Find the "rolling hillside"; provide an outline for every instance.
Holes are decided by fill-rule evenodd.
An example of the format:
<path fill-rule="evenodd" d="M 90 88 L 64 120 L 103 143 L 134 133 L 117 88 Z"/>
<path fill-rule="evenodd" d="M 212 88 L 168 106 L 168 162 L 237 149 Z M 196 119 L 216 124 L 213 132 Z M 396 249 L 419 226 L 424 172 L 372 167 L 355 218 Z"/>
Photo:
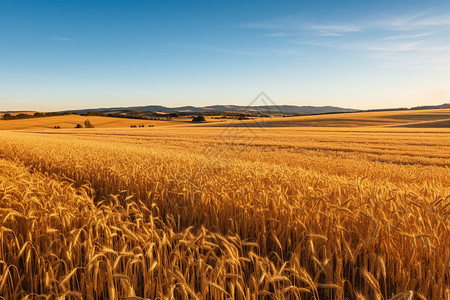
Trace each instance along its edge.
<path fill-rule="evenodd" d="M 55 126 L 59 126 L 64 129 L 69 129 L 73 128 L 78 124 L 83 124 L 87 118 L 97 128 L 126 128 L 132 125 L 138 125 L 143 124 L 146 128 L 150 125 L 157 126 L 208 126 L 253 127 L 365 127 L 370 126 L 420 128 L 450 128 L 450 109 L 432 109 L 427 110 L 384 111 L 332 114 L 288 117 L 252 118 L 248 120 L 226 119 L 218 119 L 210 116 L 206 117 L 207 122 L 198 124 L 192 123 L 190 117 L 184 117 L 174 118 L 170 121 L 130 119 L 109 117 L 95 116 L 66 115 L 50 117 L 37 118 L 14 120 L 0 120 L 0 130 L 34 130 L 51 129 Z"/>
<path fill-rule="evenodd" d="M 235 121 L 231 124 L 214 124 L 210 126 L 258 127 L 360 127 L 373 126 L 396 127 L 425 128 L 450 128 L 450 109 L 433 109 L 431 110 L 417 110 L 395 111 L 365 112 L 354 113 L 332 114 L 307 116 L 289 117 L 264 118 L 238 121 Z"/>
<path fill-rule="evenodd" d="M 148 125 L 161 126 L 173 124 L 173 122 L 167 121 L 159 121 L 141 120 L 120 118 L 116 118 L 96 116 L 89 116 L 89 117 L 77 115 L 63 115 L 60 116 L 36 118 L 12 120 L 0 120 L 0 130 L 24 130 L 35 129 L 39 130 L 44 129 L 53 129 L 54 126 L 60 126 L 61 129 L 68 129 L 73 128 L 78 124 L 83 125 L 85 120 L 89 120 L 96 128 L 106 128 L 129 127 L 132 125 L 138 125 L 142 124 L 148 127 Z"/>
<path fill-rule="evenodd" d="M 254 113 L 291 114 L 311 114 L 330 113 L 351 112 L 356 110 L 351 109 L 329 106 L 306 106 L 284 105 L 277 106 L 275 105 L 250 106 L 228 105 L 216 105 L 201 107 L 190 106 L 176 107 L 166 107 L 158 105 L 151 105 L 149 106 L 117 107 L 113 108 L 84 109 L 78 110 L 71 110 L 70 112 L 78 113 L 99 112 L 111 113 L 112 112 L 139 111 L 169 112 L 195 113 Z"/>

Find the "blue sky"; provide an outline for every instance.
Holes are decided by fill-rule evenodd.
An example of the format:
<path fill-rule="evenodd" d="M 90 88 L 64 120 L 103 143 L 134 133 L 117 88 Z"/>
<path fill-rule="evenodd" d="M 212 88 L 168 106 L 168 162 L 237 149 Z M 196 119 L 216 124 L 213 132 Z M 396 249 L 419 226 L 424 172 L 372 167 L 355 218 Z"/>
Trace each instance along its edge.
<path fill-rule="evenodd" d="M 278 104 L 309 105 L 330 105 L 354 108 L 406 107 L 450 102 L 450 1 L 209 1 L 146 1 L 142 0 L 114 1 L 92 1 L 0 0 L 0 110 L 36 110 L 47 111 L 67 109 L 158 104 L 167 106 L 229 104 L 248 105 L 260 91 L 264 91 Z"/>

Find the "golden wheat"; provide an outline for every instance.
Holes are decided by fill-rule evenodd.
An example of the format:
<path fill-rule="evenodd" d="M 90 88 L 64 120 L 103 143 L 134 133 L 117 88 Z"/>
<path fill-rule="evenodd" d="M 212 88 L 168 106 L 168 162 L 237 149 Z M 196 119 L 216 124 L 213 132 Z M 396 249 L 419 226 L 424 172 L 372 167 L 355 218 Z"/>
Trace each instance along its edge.
<path fill-rule="evenodd" d="M 244 299 L 269 298 L 404 299 L 408 298 L 444 299 L 449 297 L 450 263 L 450 207 L 449 132 L 433 130 L 426 131 L 343 129 L 320 130 L 270 129 L 251 132 L 239 128 L 240 136 L 232 136 L 232 143 L 226 142 L 219 128 L 190 128 L 178 127 L 146 132 L 98 130 L 52 134 L 1 132 L 0 137 L 0 191 L 1 211 L 0 294 L 5 298 L 35 297 L 39 295 L 77 298 L 175 298 Z"/>

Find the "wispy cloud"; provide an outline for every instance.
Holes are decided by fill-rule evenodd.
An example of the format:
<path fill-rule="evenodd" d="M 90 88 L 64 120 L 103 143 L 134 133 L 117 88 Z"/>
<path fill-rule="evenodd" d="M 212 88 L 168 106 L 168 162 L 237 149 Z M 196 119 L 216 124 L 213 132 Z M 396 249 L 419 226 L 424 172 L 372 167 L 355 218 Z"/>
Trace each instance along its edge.
<path fill-rule="evenodd" d="M 368 28 L 377 29 L 382 29 L 387 30 L 409 32 L 421 31 L 438 30 L 450 30 L 450 15 L 443 15 L 441 14 L 437 15 L 433 15 L 429 12 L 423 12 L 421 13 L 397 16 L 388 16 L 380 17 L 378 20 L 370 21 L 367 23 Z"/>
<path fill-rule="evenodd" d="M 303 17 L 298 17 L 290 16 L 262 22 L 256 22 L 243 24 L 242 27 L 264 30 L 276 30 L 280 32 L 292 32 L 314 34 L 321 36 L 333 36 L 342 35 L 346 33 L 352 33 L 365 31 L 378 30 L 406 31 L 429 30 L 438 28 L 450 30 L 450 14 L 442 15 L 433 15 L 429 12 L 422 12 L 414 14 L 406 14 L 398 16 L 380 16 L 369 18 L 363 21 L 323 23 L 310 22 Z"/>
<path fill-rule="evenodd" d="M 354 55 L 358 55 L 388 62 L 402 62 L 410 67 L 427 64 L 442 68 L 442 64 L 448 64 L 450 47 L 447 42 L 450 35 L 450 16 L 427 11 L 418 13 L 395 16 L 379 16 L 360 21 L 330 22 L 326 23 L 308 21 L 304 18 L 286 17 L 268 21 L 243 25 L 249 28 L 258 29 L 266 32 L 260 37 L 268 37 L 277 36 L 282 38 L 290 48 L 294 44 L 299 45 L 300 49 L 302 45 L 314 46 L 346 51 Z"/>
<path fill-rule="evenodd" d="M 382 39 L 386 40 L 390 40 L 407 39 L 414 39 L 418 38 L 432 35 L 435 32 L 425 32 L 423 33 L 413 34 L 405 35 L 401 35 L 389 36 Z"/>
<path fill-rule="evenodd" d="M 362 26 L 354 25 L 313 25 L 308 27 L 308 29 L 319 32 L 319 33 L 326 34 L 340 34 L 345 33 L 358 32 L 363 31 L 363 27 Z"/>
<path fill-rule="evenodd" d="M 338 40 L 330 41 L 317 39 L 308 41 L 304 40 L 300 40 L 294 43 L 301 45 L 305 45 L 322 47 L 333 48 L 343 50 L 360 51 L 391 52 L 402 52 L 415 51 L 419 50 L 424 41 L 406 42 L 397 42 L 381 43 L 374 41 L 348 41 Z"/>
<path fill-rule="evenodd" d="M 377 44 L 361 44 L 360 50 L 374 51 L 393 52 L 403 52 L 416 51 L 420 50 L 420 46 L 424 44 L 424 41 L 417 41 L 413 42 L 403 42 L 399 43 L 381 44 L 383 43 Z"/>
<path fill-rule="evenodd" d="M 417 28 L 417 23 L 420 18 L 424 16 L 424 12 L 413 14 L 406 14 L 398 16 L 388 16 L 382 17 L 375 21 L 370 22 L 370 27 L 377 28 L 391 30 L 409 30 Z"/>
<path fill-rule="evenodd" d="M 266 37 L 283 37 L 292 36 L 292 35 L 287 33 L 281 32 L 274 32 L 276 33 L 273 33 L 263 34 L 259 36 Z"/>
<path fill-rule="evenodd" d="M 363 30 L 362 26 L 350 24 L 312 24 L 301 18 L 289 17 L 286 17 L 264 22 L 247 23 L 240 26 L 255 29 L 277 31 L 275 32 L 268 33 L 264 36 L 280 36 L 280 32 L 284 36 L 289 36 L 300 33 L 305 34 L 312 34 L 320 36 L 339 36 L 345 33 L 359 32 Z"/>
<path fill-rule="evenodd" d="M 424 27 L 440 27 L 444 26 L 446 27 L 450 26 L 450 16 L 439 15 L 438 16 L 434 16 L 422 18 L 417 18 L 411 21 L 408 25 L 413 29 Z"/>

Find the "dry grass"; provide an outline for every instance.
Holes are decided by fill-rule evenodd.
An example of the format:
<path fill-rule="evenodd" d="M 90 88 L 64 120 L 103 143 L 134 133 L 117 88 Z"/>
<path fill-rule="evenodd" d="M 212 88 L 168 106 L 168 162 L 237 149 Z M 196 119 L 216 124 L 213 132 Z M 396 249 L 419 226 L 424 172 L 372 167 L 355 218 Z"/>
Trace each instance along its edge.
<path fill-rule="evenodd" d="M 0 132 L 0 211 L 1 237 L 0 295 L 8 299 L 44 295 L 118 299 L 126 297 L 161 298 L 257 299 L 261 298 L 314 299 L 448 299 L 450 280 L 450 131 L 445 129 L 371 128 L 312 129 L 276 128 L 230 131 L 200 126 L 196 127 L 162 127 L 152 131 L 97 129 L 34 133 Z"/>

